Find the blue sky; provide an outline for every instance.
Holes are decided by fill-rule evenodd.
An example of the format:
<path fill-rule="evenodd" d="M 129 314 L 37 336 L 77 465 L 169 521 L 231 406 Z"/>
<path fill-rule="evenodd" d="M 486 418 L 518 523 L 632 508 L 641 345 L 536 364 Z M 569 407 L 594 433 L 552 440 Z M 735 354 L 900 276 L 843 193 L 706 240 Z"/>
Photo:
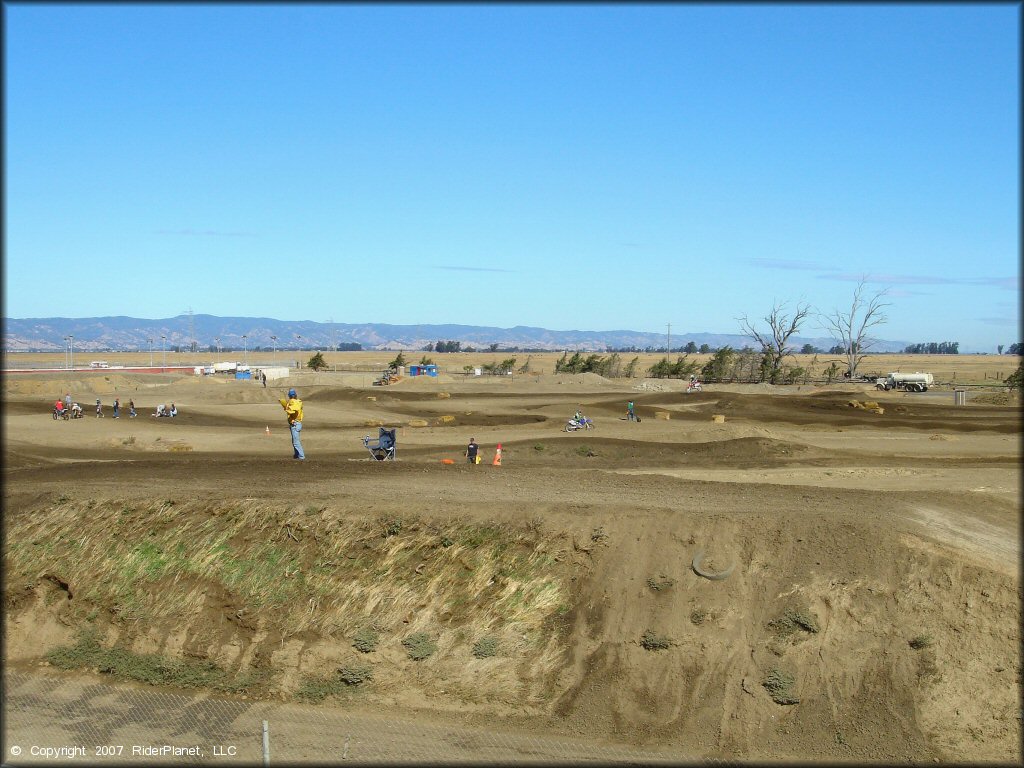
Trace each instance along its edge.
<path fill-rule="evenodd" d="M 912 341 L 960 341 L 962 351 L 988 351 L 1020 340 L 1020 5 L 854 5 L 412 5 L 46 5 L 7 3 L 5 13 L 5 317 L 176 316 L 185 312 L 353 323 L 527 325 L 561 329 L 739 333 L 738 316 L 763 317 L 775 303 L 807 302 L 826 314 L 849 305 L 857 280 L 866 275 L 868 292 L 888 290 L 887 322 L 877 336 Z M 811 322 L 800 335 L 825 335 Z"/>

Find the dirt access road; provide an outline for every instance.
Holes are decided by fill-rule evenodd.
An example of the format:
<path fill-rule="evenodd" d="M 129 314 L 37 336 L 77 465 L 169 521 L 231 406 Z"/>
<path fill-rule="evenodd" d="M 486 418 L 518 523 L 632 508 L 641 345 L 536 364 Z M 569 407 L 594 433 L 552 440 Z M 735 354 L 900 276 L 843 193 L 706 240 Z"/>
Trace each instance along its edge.
<path fill-rule="evenodd" d="M 359 387 L 340 373 L 292 378 L 306 404 L 305 462 L 292 462 L 277 389 L 236 381 L 110 374 L 67 380 L 29 374 L 4 382 L 7 661 L 25 673 L 91 627 L 106 645 L 174 658 L 203 658 L 235 671 L 270 676 L 246 694 L 252 700 L 292 700 L 315 675 L 327 676 L 358 661 L 372 666 L 372 681 L 326 695 L 322 711 L 425 716 L 453 727 L 494 727 L 695 757 L 933 762 L 1019 761 L 1020 406 L 973 396 L 967 405 L 866 388 L 727 386 L 687 395 L 679 382 L 543 375 L 506 380 L 407 380 L 388 388 Z M 48 404 L 67 388 L 81 401 L 133 397 L 142 415 L 173 399 L 182 415 L 173 419 L 51 421 Z M 373 463 L 360 441 L 380 424 L 398 427 L 398 462 Z M 436 639 L 436 653 L 411 661 L 402 643 L 418 630 Z M 353 635 L 370 626 L 382 639 L 372 654 L 353 651 Z M 484 465 L 467 467 L 460 454 L 470 435 L 483 445 Z M 597 429 L 567 434 L 563 423 L 580 406 Z M 486 635 L 500 639 L 496 656 L 478 659 L 473 642 Z M 271 583 L 242 568 L 249 556 L 277 574 Z M 627 400 L 635 400 L 640 423 L 624 420 Z M 500 441 L 502 465 L 490 465 Z"/>

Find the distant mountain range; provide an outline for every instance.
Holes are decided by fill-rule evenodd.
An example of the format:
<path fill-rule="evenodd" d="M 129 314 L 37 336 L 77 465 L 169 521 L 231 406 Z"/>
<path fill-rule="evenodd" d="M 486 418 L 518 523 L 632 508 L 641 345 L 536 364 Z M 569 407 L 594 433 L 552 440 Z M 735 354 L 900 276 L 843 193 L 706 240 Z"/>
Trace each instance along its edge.
<path fill-rule="evenodd" d="M 456 341 L 481 351 L 496 343 L 499 349 L 571 350 L 602 352 L 610 348 L 665 349 L 666 334 L 621 330 L 598 331 L 558 330 L 521 326 L 506 328 L 449 324 L 397 325 L 373 323 L 357 324 L 285 321 L 268 318 L 221 317 L 204 314 L 184 314 L 173 318 L 152 320 L 121 316 L 86 318 L 4 318 L 4 347 L 7 352 L 28 351 L 63 351 L 68 347 L 67 337 L 73 337 L 74 349 L 86 352 L 139 351 L 180 348 L 188 349 L 194 339 L 199 350 L 260 349 L 335 349 L 338 345 L 355 343 L 372 350 L 418 350 L 440 341 Z M 755 346 L 750 338 L 742 334 L 698 333 L 672 333 L 670 346 L 676 351 L 691 341 L 699 347 L 706 343 L 710 348 Z M 798 349 L 807 343 L 826 351 L 838 342 L 828 337 L 795 337 L 790 342 Z M 900 352 L 911 342 L 878 340 L 871 349 L 876 352 Z"/>

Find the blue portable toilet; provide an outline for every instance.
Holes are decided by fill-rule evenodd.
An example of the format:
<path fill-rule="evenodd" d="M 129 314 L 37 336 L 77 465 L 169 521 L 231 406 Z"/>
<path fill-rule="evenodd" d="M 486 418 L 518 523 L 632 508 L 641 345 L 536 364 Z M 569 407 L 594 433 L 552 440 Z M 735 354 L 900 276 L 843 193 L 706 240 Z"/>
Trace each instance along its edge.
<path fill-rule="evenodd" d="M 426 375 L 434 377 L 438 376 L 437 367 L 435 364 L 427 364 L 429 365 L 422 366 L 424 370 L 423 371 Z"/>

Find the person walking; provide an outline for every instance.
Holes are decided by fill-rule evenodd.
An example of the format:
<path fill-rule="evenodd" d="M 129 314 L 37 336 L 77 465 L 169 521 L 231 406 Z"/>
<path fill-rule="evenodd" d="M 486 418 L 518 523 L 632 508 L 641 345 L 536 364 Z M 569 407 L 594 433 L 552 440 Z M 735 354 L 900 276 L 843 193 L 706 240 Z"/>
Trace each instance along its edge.
<path fill-rule="evenodd" d="M 289 389 L 288 394 L 288 400 L 280 399 L 279 401 L 286 413 L 289 426 L 294 454 L 292 459 L 301 460 L 305 459 L 304 453 L 300 439 L 300 433 L 302 429 L 303 411 L 303 406 L 302 402 L 297 396 L 296 389 Z"/>
<path fill-rule="evenodd" d="M 120 406 L 119 402 L 119 398 L 115 398 L 113 405 L 113 418 L 119 418 L 119 410 Z"/>
<path fill-rule="evenodd" d="M 477 459 L 478 455 L 479 445 L 475 442 L 475 438 L 471 437 L 464 455 L 467 457 L 469 465 L 478 463 Z"/>
<path fill-rule="evenodd" d="M 134 419 L 137 415 L 133 399 L 129 399 L 129 417 Z"/>
<path fill-rule="evenodd" d="M 96 399 L 96 418 L 103 418 L 104 416 L 100 399 Z"/>

